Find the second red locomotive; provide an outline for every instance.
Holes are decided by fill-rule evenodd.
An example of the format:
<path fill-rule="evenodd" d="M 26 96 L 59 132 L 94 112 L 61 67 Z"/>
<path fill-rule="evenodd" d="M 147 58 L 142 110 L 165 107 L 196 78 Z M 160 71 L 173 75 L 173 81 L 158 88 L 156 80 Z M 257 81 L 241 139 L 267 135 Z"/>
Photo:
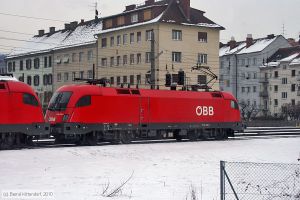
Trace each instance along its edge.
<path fill-rule="evenodd" d="M 175 138 L 178 140 L 185 138 L 192 140 L 211 138 L 222 139 L 233 136 L 235 131 L 242 130 L 242 125 L 239 108 L 236 100 L 231 94 L 224 92 L 209 92 L 154 90 L 142 89 L 116 88 L 102 87 L 94 85 L 71 85 L 61 87 L 54 95 L 51 100 L 46 115 L 46 119 L 51 125 L 51 132 L 55 137 L 57 141 L 64 141 L 68 139 L 72 140 L 80 144 L 95 144 L 99 141 L 106 141 L 128 143 L 135 139 L 164 138 Z"/>
<path fill-rule="evenodd" d="M 49 125 L 45 124 L 42 108 L 37 96 L 31 87 L 24 83 L 18 81 L 10 75 L 0 75 L 0 149 L 11 149 L 17 147 L 21 147 L 30 143 L 34 137 L 38 137 L 49 134 Z"/>

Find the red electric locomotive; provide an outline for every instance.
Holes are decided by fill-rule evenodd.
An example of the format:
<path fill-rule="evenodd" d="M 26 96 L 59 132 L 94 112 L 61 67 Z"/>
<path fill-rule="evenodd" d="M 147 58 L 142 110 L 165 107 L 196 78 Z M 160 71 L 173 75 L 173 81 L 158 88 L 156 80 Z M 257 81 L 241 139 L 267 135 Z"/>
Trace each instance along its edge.
<path fill-rule="evenodd" d="M 236 100 L 231 94 L 224 92 L 209 92 L 187 91 L 157 90 L 101 87 L 96 85 L 71 85 L 60 87 L 51 99 L 46 115 L 46 121 L 51 124 L 51 132 L 58 141 L 69 139 L 80 143 L 92 145 L 101 140 L 113 142 L 117 142 L 128 143 L 132 140 L 140 139 L 175 138 L 178 140 L 185 138 L 192 140 L 211 138 L 220 139 L 224 139 L 229 136 L 233 136 L 235 131 L 242 130 L 242 125 L 239 108 Z"/>
<path fill-rule="evenodd" d="M 31 87 L 24 83 L 18 81 L 10 75 L 0 76 L 0 149 L 10 149 L 16 147 L 20 147 L 25 145 L 31 143 L 32 139 L 41 135 L 49 134 L 49 125 L 46 125 L 45 123 L 41 106 L 37 96 Z"/>

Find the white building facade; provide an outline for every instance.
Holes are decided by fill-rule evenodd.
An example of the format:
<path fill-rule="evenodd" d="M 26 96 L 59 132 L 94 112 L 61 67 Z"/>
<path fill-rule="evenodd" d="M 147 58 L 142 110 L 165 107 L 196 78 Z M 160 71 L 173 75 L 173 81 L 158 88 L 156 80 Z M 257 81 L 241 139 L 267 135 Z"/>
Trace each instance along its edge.
<path fill-rule="evenodd" d="M 250 33 L 245 40 L 247 41 L 237 42 L 233 39 L 226 45 L 220 48 L 220 86 L 221 90 L 231 92 L 238 100 L 241 103 L 253 106 L 253 107 L 262 108 L 264 107 L 264 103 L 261 99 L 261 95 L 262 85 L 260 78 L 260 68 L 279 48 L 286 47 L 290 46 L 287 40 L 282 36 L 268 35 L 267 37 L 258 39 L 253 39 Z"/>

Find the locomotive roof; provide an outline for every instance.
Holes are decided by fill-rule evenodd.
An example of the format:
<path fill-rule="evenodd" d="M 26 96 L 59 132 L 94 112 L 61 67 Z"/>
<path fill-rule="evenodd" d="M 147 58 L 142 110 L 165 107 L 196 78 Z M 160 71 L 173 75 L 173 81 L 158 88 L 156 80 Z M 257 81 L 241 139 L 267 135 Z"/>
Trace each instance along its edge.
<path fill-rule="evenodd" d="M 58 91 L 75 91 L 79 92 L 83 95 L 102 95 L 109 96 L 126 95 L 126 91 L 127 92 L 129 92 L 127 95 L 133 95 L 149 97 L 161 97 L 176 98 L 180 98 L 184 96 L 187 98 L 199 98 L 199 97 L 207 99 L 211 98 L 218 97 L 218 94 L 223 94 L 219 97 L 227 99 L 235 99 L 230 93 L 224 92 L 215 91 L 215 92 L 211 91 L 209 92 L 182 91 L 176 90 L 178 91 L 166 90 L 154 90 L 146 89 L 124 88 L 102 87 L 94 85 L 68 85 L 60 88 Z M 134 94 L 130 94 L 130 92 L 128 91 L 133 91 Z M 211 95 L 213 94 L 217 94 L 215 96 Z"/>
<path fill-rule="evenodd" d="M 18 81 L 5 81 L 8 85 L 9 91 L 14 92 L 18 92 L 27 93 L 35 95 L 35 93 L 33 89 L 28 85 L 22 82 Z"/>

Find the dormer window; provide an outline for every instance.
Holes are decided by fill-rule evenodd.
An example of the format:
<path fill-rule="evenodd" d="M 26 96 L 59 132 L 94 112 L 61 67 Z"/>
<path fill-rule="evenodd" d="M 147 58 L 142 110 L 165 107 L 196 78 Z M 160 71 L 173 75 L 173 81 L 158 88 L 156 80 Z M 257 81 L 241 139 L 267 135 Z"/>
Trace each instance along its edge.
<path fill-rule="evenodd" d="M 135 13 L 131 15 L 131 23 L 135 23 L 138 22 L 138 15 L 139 14 Z"/>

